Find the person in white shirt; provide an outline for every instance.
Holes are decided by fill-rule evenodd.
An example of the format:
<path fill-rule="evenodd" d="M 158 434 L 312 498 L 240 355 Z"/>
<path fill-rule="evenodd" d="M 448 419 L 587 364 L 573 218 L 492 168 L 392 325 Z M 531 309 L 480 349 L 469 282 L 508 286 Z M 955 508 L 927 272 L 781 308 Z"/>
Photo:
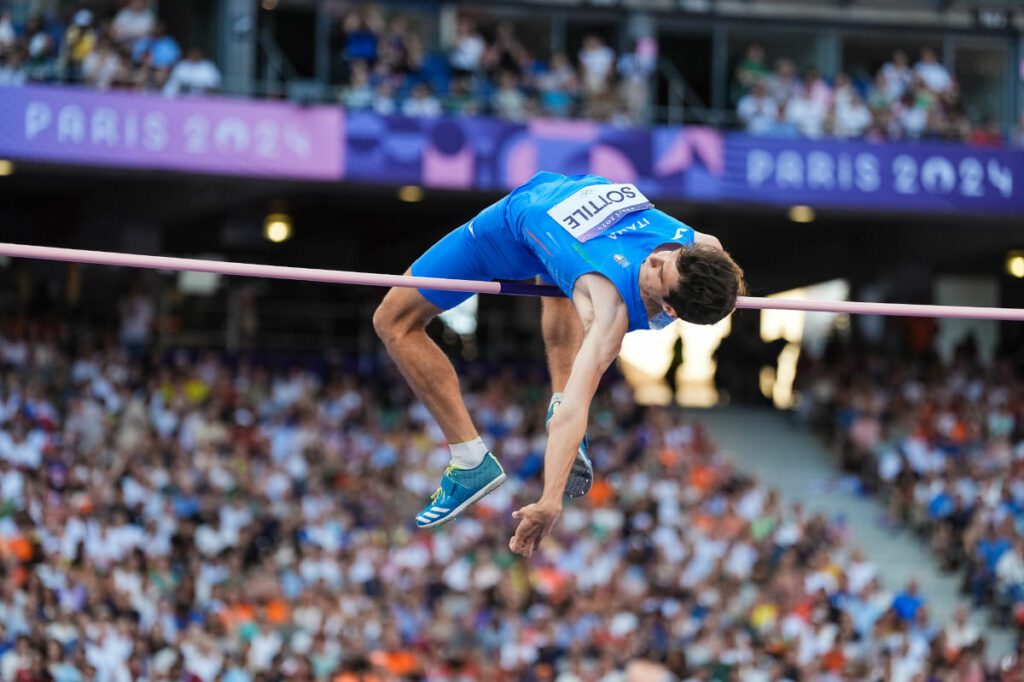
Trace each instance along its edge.
<path fill-rule="evenodd" d="M 929 48 L 924 48 L 921 52 L 921 58 L 914 68 L 914 73 L 919 76 L 930 90 L 939 94 L 947 92 L 952 85 L 952 79 L 946 67 L 939 62 L 935 51 Z"/>
<path fill-rule="evenodd" d="M 442 109 L 440 101 L 435 97 L 426 83 L 419 83 L 413 89 L 410 96 L 402 104 L 401 110 L 402 114 L 409 117 L 434 118 L 441 115 Z"/>
<path fill-rule="evenodd" d="M 601 94 L 607 90 L 615 61 L 615 53 L 598 35 L 589 35 L 584 39 L 583 46 L 578 55 L 585 90 L 591 94 Z"/>
<path fill-rule="evenodd" d="M 485 42 L 471 20 L 463 18 L 458 22 L 453 47 L 449 59 L 450 66 L 456 74 L 469 75 L 475 74 L 480 70 L 483 58 L 487 47 Z"/>
<path fill-rule="evenodd" d="M 197 94 L 215 91 L 221 87 L 221 73 L 214 63 L 206 59 L 202 49 L 198 47 L 191 47 L 186 59 L 178 63 L 172 71 L 164 88 L 164 95 L 173 96 L 183 92 Z"/>
<path fill-rule="evenodd" d="M 803 90 L 786 105 L 785 115 L 786 121 L 794 126 L 801 135 L 812 138 L 822 137 L 824 131 L 824 127 L 827 111 L 825 104 L 819 99 L 812 97 L 810 90 Z"/>
<path fill-rule="evenodd" d="M 758 80 L 753 86 L 750 92 L 743 96 L 740 100 L 737 107 L 737 114 L 748 132 L 755 135 L 761 135 L 769 133 L 776 125 L 779 117 L 779 109 L 774 99 L 768 96 L 765 84 Z"/>
<path fill-rule="evenodd" d="M 833 133 L 836 137 L 845 138 L 860 138 L 871 124 L 873 119 L 871 112 L 857 92 L 851 89 L 841 98 L 837 96 L 834 110 Z"/>
<path fill-rule="evenodd" d="M 883 65 L 881 71 L 884 76 L 888 89 L 887 93 L 890 101 L 896 101 L 900 99 L 909 87 L 913 75 L 909 65 L 909 58 L 903 50 L 897 50 L 893 53 L 892 60 Z"/>
<path fill-rule="evenodd" d="M 111 35 L 118 43 L 129 44 L 148 35 L 154 28 L 156 21 L 154 14 L 149 8 L 147 0 L 133 0 L 117 13 L 111 25 Z"/>

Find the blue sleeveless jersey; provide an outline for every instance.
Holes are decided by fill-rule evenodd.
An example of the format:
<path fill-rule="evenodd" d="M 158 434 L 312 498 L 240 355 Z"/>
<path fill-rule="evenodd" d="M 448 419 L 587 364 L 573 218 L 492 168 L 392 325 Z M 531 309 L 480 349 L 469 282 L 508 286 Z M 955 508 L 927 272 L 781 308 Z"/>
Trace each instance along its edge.
<path fill-rule="evenodd" d="M 564 176 L 543 171 L 509 194 L 504 221 L 519 242 L 528 248 L 543 265 L 550 281 L 571 299 L 576 280 L 584 274 L 599 273 L 611 281 L 625 301 L 628 310 L 630 331 L 649 328 L 648 314 L 640 296 L 639 277 L 641 264 L 657 247 L 668 244 L 691 245 L 694 240 L 694 232 L 689 226 L 652 207 L 635 186 L 628 184 L 615 184 L 602 177 L 591 175 Z"/>

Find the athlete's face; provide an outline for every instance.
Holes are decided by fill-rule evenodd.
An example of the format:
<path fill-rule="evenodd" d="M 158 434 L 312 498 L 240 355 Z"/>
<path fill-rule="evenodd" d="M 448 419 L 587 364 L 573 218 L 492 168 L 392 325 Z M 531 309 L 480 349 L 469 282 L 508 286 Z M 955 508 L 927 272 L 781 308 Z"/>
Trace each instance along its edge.
<path fill-rule="evenodd" d="M 678 258 L 681 251 L 679 248 L 671 250 L 656 251 L 647 258 L 645 265 L 644 289 L 649 299 L 660 307 L 662 311 L 674 317 L 676 313 L 673 309 L 665 300 L 668 296 L 680 283 L 680 276 L 677 265 Z"/>

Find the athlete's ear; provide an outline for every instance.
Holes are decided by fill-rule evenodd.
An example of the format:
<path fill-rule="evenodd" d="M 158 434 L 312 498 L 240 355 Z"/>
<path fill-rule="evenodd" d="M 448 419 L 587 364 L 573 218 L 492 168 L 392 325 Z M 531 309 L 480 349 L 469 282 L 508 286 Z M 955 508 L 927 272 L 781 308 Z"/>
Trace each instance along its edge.
<path fill-rule="evenodd" d="M 678 318 L 677 314 L 673 307 L 666 302 L 662 302 L 662 308 L 663 312 L 673 318 Z"/>

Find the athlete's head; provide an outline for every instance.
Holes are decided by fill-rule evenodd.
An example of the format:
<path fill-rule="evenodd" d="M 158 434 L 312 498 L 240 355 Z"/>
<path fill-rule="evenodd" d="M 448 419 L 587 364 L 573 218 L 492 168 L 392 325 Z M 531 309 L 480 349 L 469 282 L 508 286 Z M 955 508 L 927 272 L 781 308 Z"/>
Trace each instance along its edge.
<path fill-rule="evenodd" d="M 699 244 L 670 251 L 654 252 L 648 259 L 649 269 L 646 288 L 651 299 L 657 303 L 665 313 L 691 323 L 700 324 L 714 324 L 728 315 L 735 307 L 736 297 L 746 293 L 742 270 L 726 251 L 715 246 Z"/>

